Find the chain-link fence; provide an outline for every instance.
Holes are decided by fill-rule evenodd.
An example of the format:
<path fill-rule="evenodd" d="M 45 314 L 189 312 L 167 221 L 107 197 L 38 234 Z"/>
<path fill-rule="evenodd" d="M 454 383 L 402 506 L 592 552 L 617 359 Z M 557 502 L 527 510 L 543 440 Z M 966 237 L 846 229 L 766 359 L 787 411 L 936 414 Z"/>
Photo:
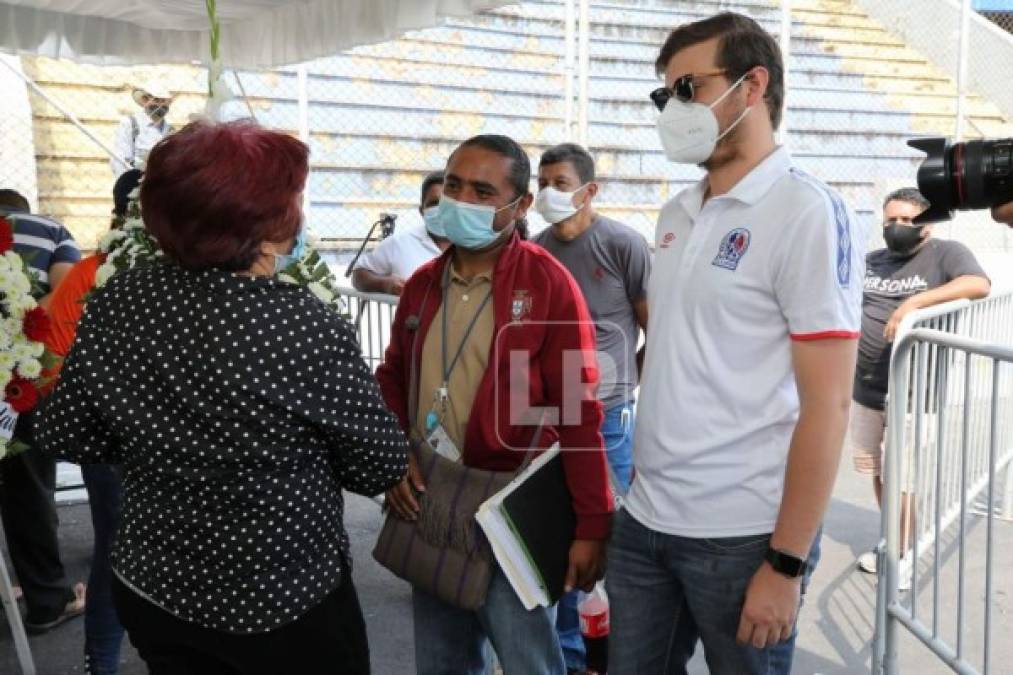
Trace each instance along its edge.
<path fill-rule="evenodd" d="M 400 229 L 417 224 L 418 189 L 425 173 L 442 167 L 455 144 L 476 133 L 505 133 L 523 143 L 536 165 L 539 154 L 554 143 L 585 138 L 596 159 L 602 186 L 598 209 L 636 228 L 652 239 L 658 208 L 700 175 L 696 168 L 675 166 L 664 159 L 655 129 L 656 112 L 646 94 L 658 85 L 653 64 L 659 47 L 672 27 L 724 10 L 740 11 L 757 19 L 776 36 L 789 35 L 787 108 L 782 139 L 803 168 L 839 189 L 870 227 L 879 224 L 881 199 L 891 189 L 912 184 L 921 155 L 905 145 L 908 138 L 927 135 L 954 136 L 960 115 L 964 138 L 1012 136 L 1010 99 L 972 88 L 988 60 L 977 34 L 985 23 L 1013 49 L 1013 38 L 977 14 L 970 23 L 969 67 L 962 99 L 957 73 L 904 22 L 882 14 L 893 3 L 912 16 L 911 3 L 898 0 L 721 0 L 600 0 L 533 0 L 409 34 L 395 41 L 357 48 L 303 65 L 258 72 L 225 73 L 236 99 L 226 106 L 227 117 L 249 117 L 304 138 L 312 148 L 312 171 L 307 193 L 307 217 L 314 234 L 332 249 L 352 250 L 381 212 L 398 213 Z M 21 189 L 38 209 L 65 222 L 86 248 L 92 246 L 107 225 L 113 175 L 103 144 L 111 146 L 120 119 L 138 110 L 128 91 L 135 81 L 158 79 L 177 95 L 168 120 L 178 128 L 205 104 L 206 71 L 185 65 L 132 68 L 91 67 L 39 58 L 4 58 L 32 84 L 0 65 L 0 185 Z M 965 240 L 987 263 L 1013 245 L 1009 232 L 979 213 L 936 228 L 940 234 Z M 960 38 L 959 12 L 922 29 L 935 31 L 938 43 L 953 51 Z M 926 0 L 908 23 L 916 22 L 940 0 Z M 1009 13 L 992 13 L 987 18 L 1009 27 Z M 588 35 L 586 58 L 581 58 L 582 26 Z M 84 135 L 71 114 L 98 140 Z M 533 215 L 533 230 L 544 225 Z"/>

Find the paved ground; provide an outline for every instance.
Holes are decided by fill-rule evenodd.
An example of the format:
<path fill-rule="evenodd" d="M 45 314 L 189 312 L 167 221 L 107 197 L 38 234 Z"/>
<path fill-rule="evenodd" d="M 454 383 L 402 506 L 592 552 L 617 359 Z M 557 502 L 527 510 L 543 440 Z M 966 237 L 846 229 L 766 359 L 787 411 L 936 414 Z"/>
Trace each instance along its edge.
<path fill-rule="evenodd" d="M 866 480 L 860 479 L 844 464 L 826 522 L 822 561 L 801 618 L 801 631 L 794 673 L 830 675 L 869 672 L 870 644 L 874 623 L 875 579 L 854 570 L 853 559 L 873 543 L 879 526 Z M 374 672 L 378 675 L 413 673 L 413 649 L 408 587 L 378 567 L 368 555 L 379 525 L 379 510 L 373 502 L 352 496 L 346 517 L 356 556 L 355 580 L 362 600 L 371 641 Z M 993 606 L 994 636 L 993 673 L 1013 673 L 1013 583 L 1013 524 L 996 524 L 996 601 Z M 40 675 L 66 675 L 81 672 L 82 621 L 78 621 L 31 641 Z M 984 521 L 975 519 L 968 522 L 972 552 L 967 559 L 969 580 L 967 588 L 968 608 L 965 620 L 968 655 L 980 659 L 982 639 L 983 558 Z M 86 576 L 91 534 L 86 505 L 61 507 L 61 531 L 65 560 L 75 579 Z M 955 634 L 955 572 L 957 561 L 951 538 L 946 539 L 946 567 L 941 575 L 942 635 L 952 641 Z M 910 640 L 901 646 L 902 672 L 918 675 L 949 672 Z M 0 675 L 18 673 L 13 647 L 4 621 L 0 618 Z M 147 672 L 129 646 L 124 651 L 123 675 L 138 675 Z M 931 586 L 919 592 L 920 611 L 930 610 Z M 696 675 L 708 672 L 699 655 L 690 671 Z"/>

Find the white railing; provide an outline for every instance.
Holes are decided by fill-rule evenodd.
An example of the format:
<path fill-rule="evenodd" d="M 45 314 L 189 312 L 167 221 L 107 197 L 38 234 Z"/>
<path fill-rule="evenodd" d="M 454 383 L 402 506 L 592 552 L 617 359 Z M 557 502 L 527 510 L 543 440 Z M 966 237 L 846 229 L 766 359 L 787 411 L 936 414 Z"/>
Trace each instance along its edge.
<path fill-rule="evenodd" d="M 891 675 L 898 672 L 898 643 L 902 627 L 926 645 L 949 669 L 964 674 L 997 672 L 992 669 L 994 529 L 997 520 L 1013 516 L 1013 368 L 1005 364 L 1013 360 L 1013 294 L 1004 294 L 978 302 L 958 301 L 914 313 L 905 319 L 897 336 L 890 375 L 882 531 L 873 673 Z M 966 610 L 971 596 L 984 598 L 983 622 Z M 983 575 L 968 572 L 969 560 L 985 563 Z M 921 592 L 932 598 L 928 617 L 919 605 Z M 901 576 L 910 574 L 910 595 L 903 596 Z M 982 592 L 969 593 L 967 585 L 983 583 Z M 980 633 L 981 641 L 972 645 L 968 632 Z M 902 542 L 902 530 L 911 531 L 910 542 Z M 984 537 L 975 527 L 985 520 Z"/>
<path fill-rule="evenodd" d="M 17 660 L 19 664 L 21 675 L 36 675 L 36 670 L 30 647 L 21 616 L 20 609 L 14 594 L 13 586 L 2 550 L 0 552 L 0 600 L 14 643 Z M 2 524 L 0 524 L 0 543 L 6 544 Z"/>
<path fill-rule="evenodd" d="M 390 331 L 398 300 L 397 296 L 375 293 L 362 292 L 349 287 L 342 287 L 337 290 L 346 299 L 349 320 L 356 330 L 364 358 L 372 371 L 382 362 L 384 353 L 390 340 Z"/>

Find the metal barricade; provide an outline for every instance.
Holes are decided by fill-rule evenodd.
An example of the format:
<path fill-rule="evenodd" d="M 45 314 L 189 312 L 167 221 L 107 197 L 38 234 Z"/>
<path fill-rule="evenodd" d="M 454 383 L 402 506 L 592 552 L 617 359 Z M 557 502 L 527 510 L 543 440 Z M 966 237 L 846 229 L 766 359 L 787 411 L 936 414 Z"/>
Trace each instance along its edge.
<path fill-rule="evenodd" d="M 886 454 L 884 471 L 882 531 L 886 539 L 881 543 L 873 673 L 891 675 L 899 672 L 898 645 L 903 628 L 923 643 L 944 664 L 959 674 L 994 673 L 992 661 L 994 593 L 995 526 L 998 520 L 1013 517 L 1013 368 L 1007 364 L 1013 360 L 1013 294 L 1004 294 L 978 302 L 958 301 L 907 316 L 897 335 L 890 372 Z M 968 600 L 979 595 L 967 589 L 982 577 L 984 603 L 980 642 L 967 638 L 971 619 Z M 910 595 L 902 595 L 902 575 L 910 575 Z M 920 591 L 932 599 L 927 611 L 920 607 Z M 983 574 L 971 575 L 970 563 L 985 570 Z M 979 531 L 977 517 L 985 522 L 984 534 Z"/>
<path fill-rule="evenodd" d="M 347 303 L 349 320 L 356 330 L 363 356 L 372 371 L 382 362 L 385 350 L 390 340 L 390 332 L 398 300 L 397 296 L 375 293 L 362 292 L 349 287 L 342 287 L 337 290 Z"/>

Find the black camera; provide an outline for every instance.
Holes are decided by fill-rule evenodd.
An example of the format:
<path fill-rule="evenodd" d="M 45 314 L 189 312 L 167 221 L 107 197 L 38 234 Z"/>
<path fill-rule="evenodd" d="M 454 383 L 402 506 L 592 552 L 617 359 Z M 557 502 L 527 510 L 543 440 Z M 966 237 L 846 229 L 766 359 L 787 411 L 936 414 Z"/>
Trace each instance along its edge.
<path fill-rule="evenodd" d="M 918 171 L 917 178 L 919 190 L 932 205 L 915 219 L 915 223 L 928 223 L 951 219 L 955 210 L 972 210 L 989 208 L 1013 200 L 1013 138 L 994 140 L 979 140 L 950 144 L 946 138 L 909 139 L 908 145 L 928 154 Z"/>

